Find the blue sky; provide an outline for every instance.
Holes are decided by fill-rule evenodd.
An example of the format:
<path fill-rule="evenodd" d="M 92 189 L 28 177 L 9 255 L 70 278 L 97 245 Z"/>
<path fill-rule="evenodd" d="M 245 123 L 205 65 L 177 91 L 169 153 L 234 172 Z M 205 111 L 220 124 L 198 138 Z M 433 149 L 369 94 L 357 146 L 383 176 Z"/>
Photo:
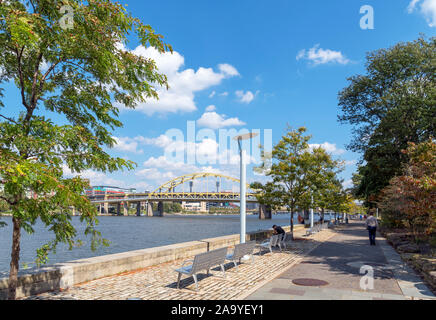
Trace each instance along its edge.
<path fill-rule="evenodd" d="M 313 137 L 311 143 L 324 144 L 335 157 L 349 162 L 342 176 L 347 186 L 356 167 L 352 164 L 362 156 L 345 150 L 345 146 L 351 141 L 351 128 L 338 122 L 338 92 L 347 86 L 347 77 L 365 72 L 365 54 L 372 50 L 389 47 L 401 41 L 410 41 L 418 38 L 420 33 L 434 37 L 436 29 L 436 0 L 357 0 L 301 1 L 279 0 L 269 1 L 227 0 L 213 1 L 188 0 L 134 1 L 120 1 L 128 5 L 128 10 L 165 37 L 165 41 L 173 46 L 174 54 L 163 57 L 143 48 L 137 48 L 138 44 L 134 38 L 125 48 L 147 56 L 155 57 L 161 69 L 170 75 L 170 91 L 162 93 L 161 101 L 141 105 L 136 111 L 121 111 L 121 120 L 125 125 L 113 133 L 120 143 L 110 154 L 136 161 L 138 166 L 135 171 L 106 175 L 90 171 L 84 173 L 93 183 L 135 187 L 140 191 L 152 189 L 171 178 L 197 170 L 219 172 L 238 177 L 238 165 L 182 164 L 165 158 L 164 148 L 171 143 L 162 136 L 170 129 L 179 129 L 186 134 L 187 121 L 195 121 L 198 128 L 250 129 L 272 129 L 273 144 L 279 140 L 288 124 L 295 128 L 305 126 Z M 374 10 L 374 30 L 360 29 L 360 7 L 370 4 Z M 207 149 L 216 147 L 209 141 L 196 141 L 197 147 Z M 249 166 L 248 181 L 259 180 L 251 171 Z"/>

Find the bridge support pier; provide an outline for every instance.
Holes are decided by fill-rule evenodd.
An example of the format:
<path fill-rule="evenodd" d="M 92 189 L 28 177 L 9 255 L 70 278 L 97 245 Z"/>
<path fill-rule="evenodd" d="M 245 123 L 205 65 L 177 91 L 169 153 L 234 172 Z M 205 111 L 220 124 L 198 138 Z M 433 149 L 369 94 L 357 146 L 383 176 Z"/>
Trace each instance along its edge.
<path fill-rule="evenodd" d="M 136 209 L 136 216 L 141 216 L 141 202 L 137 202 Z"/>
<path fill-rule="evenodd" d="M 163 217 L 164 215 L 164 203 L 161 201 L 159 201 L 158 204 L 158 216 Z"/>
<path fill-rule="evenodd" d="M 123 204 L 123 214 L 124 216 L 128 216 L 128 213 L 129 203 L 125 201 Z"/>
<path fill-rule="evenodd" d="M 106 202 L 104 204 L 104 213 L 107 214 L 109 213 L 109 204 L 110 203 Z M 105 194 L 104 199 L 105 201 L 109 199 L 108 198 L 106 191 Z"/>
<path fill-rule="evenodd" d="M 272 219 L 272 212 L 271 207 L 272 206 L 268 205 L 259 204 L 259 219 L 262 220 L 268 220 Z"/>
<path fill-rule="evenodd" d="M 121 203 L 117 203 L 117 215 L 120 216 L 121 214 Z"/>
<path fill-rule="evenodd" d="M 145 205 L 145 208 L 146 214 L 148 217 L 152 217 L 154 216 L 153 211 L 153 207 L 152 203 L 151 203 L 147 201 Z"/>

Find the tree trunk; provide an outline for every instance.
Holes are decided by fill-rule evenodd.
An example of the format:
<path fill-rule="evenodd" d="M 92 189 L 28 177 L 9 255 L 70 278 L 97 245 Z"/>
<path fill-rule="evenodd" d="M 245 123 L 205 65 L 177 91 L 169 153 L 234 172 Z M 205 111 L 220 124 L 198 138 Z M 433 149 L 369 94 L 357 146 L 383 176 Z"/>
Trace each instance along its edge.
<path fill-rule="evenodd" d="M 321 224 L 325 223 L 324 222 L 324 208 L 322 208 L 321 211 Z"/>
<path fill-rule="evenodd" d="M 20 254 L 20 249 L 21 227 L 21 221 L 13 216 L 13 231 L 12 248 L 10 268 L 8 292 L 8 300 L 16 300 L 16 292 L 18 281 L 19 260 Z"/>
<path fill-rule="evenodd" d="M 294 211 L 292 208 L 291 212 L 290 225 L 291 236 L 291 240 L 294 240 L 294 225 L 293 221 L 294 217 Z"/>

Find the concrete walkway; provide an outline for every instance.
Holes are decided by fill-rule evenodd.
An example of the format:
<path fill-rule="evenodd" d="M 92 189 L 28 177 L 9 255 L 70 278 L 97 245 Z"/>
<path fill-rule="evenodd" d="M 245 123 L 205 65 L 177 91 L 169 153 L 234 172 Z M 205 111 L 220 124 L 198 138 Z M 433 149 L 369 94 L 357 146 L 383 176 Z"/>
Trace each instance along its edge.
<path fill-rule="evenodd" d="M 297 240 L 289 244 L 286 250 L 281 253 L 277 248 L 271 253 L 260 254 L 256 251 L 254 263 L 249 262 L 243 263 L 236 269 L 231 262 L 226 264 L 226 277 L 223 278 L 219 267 L 212 269 L 209 276 L 204 273 L 199 274 L 199 291 L 195 290 L 194 282 L 192 277 L 182 277 L 181 289 L 176 288 L 177 273 L 173 271 L 182 265 L 183 259 L 138 270 L 119 274 L 95 280 L 72 287 L 65 291 L 49 292 L 25 298 L 31 300 L 153 300 L 241 300 L 248 293 L 276 277 L 293 265 L 298 263 L 315 248 L 336 234 L 329 229 L 310 236 L 304 237 L 305 231 L 300 229 L 295 234 Z"/>
<path fill-rule="evenodd" d="M 400 257 L 384 238 L 377 238 L 377 246 L 371 246 L 363 222 L 351 221 L 349 225 L 339 227 L 335 230 L 337 234 L 321 244 L 313 250 L 298 264 L 293 266 L 271 281 L 244 297 L 250 300 L 399 300 L 436 299 L 432 293 L 415 272 L 403 263 Z M 367 280 L 365 271 L 360 272 L 362 266 L 371 266 L 374 275 L 373 288 L 371 288 L 371 281 Z M 292 281 L 300 279 L 310 279 L 305 281 L 314 286 L 301 285 L 297 285 Z M 325 282 L 316 284 L 314 280 L 321 280 Z"/>

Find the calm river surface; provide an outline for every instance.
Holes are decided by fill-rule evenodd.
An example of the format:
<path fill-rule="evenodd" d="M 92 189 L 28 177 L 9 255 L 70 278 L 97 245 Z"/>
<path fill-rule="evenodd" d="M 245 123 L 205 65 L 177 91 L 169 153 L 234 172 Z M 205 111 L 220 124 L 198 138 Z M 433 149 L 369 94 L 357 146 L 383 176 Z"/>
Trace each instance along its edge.
<path fill-rule="evenodd" d="M 185 216 L 169 215 L 164 217 L 141 217 L 131 216 L 127 217 L 109 216 L 100 216 L 97 228 L 102 234 L 102 236 L 111 242 L 109 247 L 100 248 L 96 251 L 91 251 L 89 241 L 84 235 L 85 226 L 81 224 L 77 216 L 73 217 L 73 224 L 77 231 L 78 238 L 83 240 L 84 246 L 70 250 L 63 244 L 59 245 L 56 254 L 49 254 L 49 264 L 136 250 L 154 247 L 227 235 L 240 233 L 239 215 L 229 215 L 217 216 L 205 215 Z M 54 238 L 53 234 L 46 229 L 39 220 L 34 227 L 36 233 L 29 235 L 22 229 L 20 268 L 26 264 L 33 268 L 36 255 L 36 249 Z M 0 229 L 0 276 L 8 275 L 12 241 L 12 228 L 11 217 L 2 217 L 0 220 L 6 222 L 8 225 Z M 259 220 L 257 216 L 247 216 L 247 223 L 246 228 L 247 232 L 269 229 L 274 224 L 284 226 L 290 225 L 290 214 L 273 215 L 272 220 Z"/>

